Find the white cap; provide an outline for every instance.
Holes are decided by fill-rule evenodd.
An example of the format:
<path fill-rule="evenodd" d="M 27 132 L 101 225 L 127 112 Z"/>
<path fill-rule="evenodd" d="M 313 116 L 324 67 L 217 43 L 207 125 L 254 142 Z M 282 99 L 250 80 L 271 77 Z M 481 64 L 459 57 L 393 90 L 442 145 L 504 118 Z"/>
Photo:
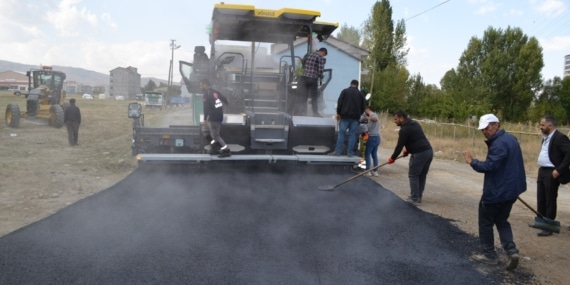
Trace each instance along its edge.
<path fill-rule="evenodd" d="M 486 128 L 489 124 L 490 123 L 498 123 L 499 121 L 499 119 L 493 114 L 486 114 L 480 117 L 478 129 L 481 130 Z"/>

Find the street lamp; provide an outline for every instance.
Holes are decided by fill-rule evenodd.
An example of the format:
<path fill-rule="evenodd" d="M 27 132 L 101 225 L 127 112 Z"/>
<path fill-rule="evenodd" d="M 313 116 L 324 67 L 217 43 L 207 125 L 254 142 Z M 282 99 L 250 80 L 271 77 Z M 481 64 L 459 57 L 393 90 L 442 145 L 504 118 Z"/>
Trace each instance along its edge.
<path fill-rule="evenodd" d="M 172 39 L 170 44 L 171 52 L 171 56 L 169 73 L 168 84 L 168 95 L 171 95 L 172 91 L 173 79 L 173 60 L 174 50 L 179 48 L 182 46 L 180 45 L 176 45 L 175 42 L 177 40 Z M 164 101 L 167 101 L 170 98 L 165 98 L 168 99 Z"/>

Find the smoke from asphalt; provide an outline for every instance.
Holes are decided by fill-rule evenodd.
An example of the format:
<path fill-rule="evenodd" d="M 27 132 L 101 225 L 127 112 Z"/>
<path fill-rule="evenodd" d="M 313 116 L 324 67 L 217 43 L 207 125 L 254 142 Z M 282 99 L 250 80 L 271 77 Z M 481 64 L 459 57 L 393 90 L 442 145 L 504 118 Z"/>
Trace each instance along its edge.
<path fill-rule="evenodd" d="M 378 284 L 407 284 L 421 282 L 427 284 L 456 284 L 468 280 L 481 284 L 503 279 L 499 269 L 482 274 L 465 256 L 478 245 L 476 239 L 463 233 L 439 217 L 424 213 L 400 199 L 369 179 L 361 178 L 341 186 L 332 192 L 318 191 L 318 186 L 337 183 L 353 174 L 336 170 L 325 173 L 309 172 L 301 168 L 291 172 L 249 171 L 242 168 L 220 169 L 215 164 L 205 169 L 193 168 L 173 172 L 166 169 L 138 170 L 111 188 L 74 204 L 47 218 L 0 239 L 0 284 L 31 283 L 84 283 L 287 284 Z"/>

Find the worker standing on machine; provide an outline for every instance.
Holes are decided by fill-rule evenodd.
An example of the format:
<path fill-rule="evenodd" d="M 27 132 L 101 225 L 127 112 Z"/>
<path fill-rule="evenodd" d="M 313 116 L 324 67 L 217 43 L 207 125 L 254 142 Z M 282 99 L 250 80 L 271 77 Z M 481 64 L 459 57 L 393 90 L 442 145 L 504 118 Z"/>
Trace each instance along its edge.
<path fill-rule="evenodd" d="M 326 48 L 320 48 L 319 50 L 311 54 L 307 55 L 303 62 L 303 74 L 299 81 L 299 87 L 296 108 L 297 110 L 296 115 L 307 116 L 307 104 L 308 98 L 311 98 L 312 114 L 315 117 L 322 117 L 318 110 L 318 92 L 319 80 L 323 80 L 323 75 L 325 63 L 325 57 L 327 56 L 328 52 Z"/>
<path fill-rule="evenodd" d="M 211 88 L 210 80 L 204 79 L 200 79 L 200 89 L 204 91 L 203 98 L 203 111 L 204 119 L 201 130 L 205 138 L 209 141 L 210 145 L 209 154 L 218 154 L 218 157 L 227 157 L 231 155 L 230 149 L 220 135 L 220 130 L 223 119 L 223 105 L 228 104 L 228 100 L 219 92 Z"/>

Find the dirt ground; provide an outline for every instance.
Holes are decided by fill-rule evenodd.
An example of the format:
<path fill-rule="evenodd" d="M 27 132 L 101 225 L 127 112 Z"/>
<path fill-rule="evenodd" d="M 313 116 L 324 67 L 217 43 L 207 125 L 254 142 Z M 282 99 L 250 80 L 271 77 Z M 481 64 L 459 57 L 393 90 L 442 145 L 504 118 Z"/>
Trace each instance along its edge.
<path fill-rule="evenodd" d="M 41 122 L 24 120 L 20 129 L 7 129 L 2 119 L 0 126 L 0 237 L 44 218 L 75 202 L 107 188 L 121 180 L 136 168 L 136 164 L 130 152 L 131 121 L 126 117 L 126 101 L 94 100 L 83 100 L 79 97 L 78 104 L 83 114 L 83 122 L 80 129 L 79 145 L 75 147 L 68 146 L 65 128 L 55 130 Z M 518 202 L 515 206 L 510 219 L 514 229 L 515 239 L 522 256 L 521 266 L 530 270 L 536 275 L 536 281 L 541 284 L 568 284 L 567 270 L 570 253 L 570 232 L 567 228 L 570 220 L 570 187 L 561 185 L 558 203 L 558 219 L 563 225 L 561 234 L 548 237 L 537 237 L 538 230 L 530 228 L 526 224 L 533 222 L 534 214 Z M 484 176 L 471 170 L 469 166 L 462 162 L 440 159 L 436 156 L 428 177 L 428 183 L 420 209 L 447 218 L 466 232 L 477 235 L 477 207 Z M 371 178 L 404 199 L 409 193 L 407 174 L 407 159 L 403 158 L 392 165 L 381 168 L 379 177 Z M 189 109 L 145 112 L 147 125 L 161 125 L 165 118 L 175 119 L 177 124 L 185 124 L 188 120 Z M 536 206 L 534 177 L 528 177 L 527 181 L 529 188 L 521 197 Z M 380 160 L 386 160 L 392 146 L 390 142 L 383 142 L 383 148 L 380 152 Z M 2 107 L 8 99 L 0 97 Z"/>

